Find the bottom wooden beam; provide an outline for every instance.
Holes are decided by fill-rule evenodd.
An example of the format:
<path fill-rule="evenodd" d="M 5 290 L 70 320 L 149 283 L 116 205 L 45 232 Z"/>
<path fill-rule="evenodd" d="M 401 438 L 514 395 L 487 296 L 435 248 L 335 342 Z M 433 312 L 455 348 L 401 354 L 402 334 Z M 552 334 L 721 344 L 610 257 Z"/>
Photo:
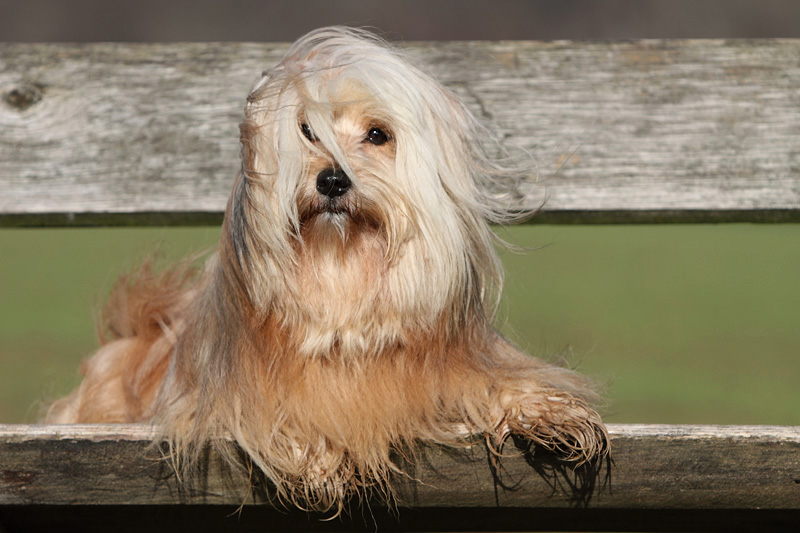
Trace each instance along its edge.
<path fill-rule="evenodd" d="M 611 425 L 613 462 L 598 469 L 575 472 L 540 450 L 525 454 L 510 449 L 499 470 L 491 468 L 484 450 L 478 446 L 458 451 L 428 448 L 421 462 L 407 470 L 414 480 L 398 478 L 395 487 L 402 503 L 394 509 L 372 499 L 348 509 L 347 516 L 325 521 L 327 517 L 284 508 L 270 503 L 268 486 L 252 490 L 244 480 L 231 475 L 210 455 L 201 476 L 189 485 L 181 485 L 151 443 L 156 433 L 142 425 L 51 426 L 0 426 L 0 533 L 19 531 L 107 530 L 112 523 L 114 531 L 190 529 L 194 531 L 240 530 L 321 531 L 465 531 L 796 531 L 800 522 L 800 428 L 754 426 L 750 427 Z"/>

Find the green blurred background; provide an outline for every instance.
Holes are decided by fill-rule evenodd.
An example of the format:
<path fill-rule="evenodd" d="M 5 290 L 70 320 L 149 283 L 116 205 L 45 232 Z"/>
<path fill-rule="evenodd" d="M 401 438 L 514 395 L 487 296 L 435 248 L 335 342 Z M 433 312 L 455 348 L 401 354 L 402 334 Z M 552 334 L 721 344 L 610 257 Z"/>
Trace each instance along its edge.
<path fill-rule="evenodd" d="M 543 226 L 531 225 L 499 230 L 502 237 L 532 251 L 502 253 L 508 272 L 499 326 L 531 354 L 551 358 L 562 358 L 605 383 L 608 405 L 603 409 L 608 422 L 767 424 L 800 424 L 800 312 L 800 225 Z M 215 245 L 219 228 L 144 228 L 132 229 L 0 229 L 0 423 L 35 422 L 43 402 L 69 391 L 78 381 L 79 362 L 96 347 L 92 318 L 117 275 L 158 248 L 167 260 Z"/>

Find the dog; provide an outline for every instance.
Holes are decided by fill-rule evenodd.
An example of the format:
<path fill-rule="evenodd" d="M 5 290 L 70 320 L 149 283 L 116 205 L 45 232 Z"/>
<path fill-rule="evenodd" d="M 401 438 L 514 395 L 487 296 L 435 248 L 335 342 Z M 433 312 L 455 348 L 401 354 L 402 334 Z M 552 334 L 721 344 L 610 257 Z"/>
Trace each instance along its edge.
<path fill-rule="evenodd" d="M 314 31 L 295 42 L 278 65 L 262 75 L 248 96 L 241 132 L 241 165 L 227 206 L 218 250 L 200 270 L 183 265 L 158 273 L 145 264 L 138 273 L 123 277 L 112 292 L 105 314 L 106 343 L 82 366 L 83 382 L 67 397 L 53 403 L 46 418 L 51 423 L 149 422 L 160 428 L 178 472 L 190 472 L 210 445 L 233 467 L 245 463 L 263 473 L 280 498 L 309 510 L 339 510 L 350 497 L 376 487 L 390 492 L 390 478 L 401 471 L 396 456 L 409 457 L 420 444 L 462 447 L 477 435 L 497 454 L 510 436 L 550 450 L 576 466 L 608 456 L 608 434 L 593 405 L 597 398 L 586 378 L 523 353 L 494 329 L 491 323 L 502 285 L 502 269 L 489 223 L 511 223 L 521 214 L 512 210 L 518 172 L 487 155 L 486 131 L 453 94 L 380 38 L 362 30 L 334 27 Z"/>

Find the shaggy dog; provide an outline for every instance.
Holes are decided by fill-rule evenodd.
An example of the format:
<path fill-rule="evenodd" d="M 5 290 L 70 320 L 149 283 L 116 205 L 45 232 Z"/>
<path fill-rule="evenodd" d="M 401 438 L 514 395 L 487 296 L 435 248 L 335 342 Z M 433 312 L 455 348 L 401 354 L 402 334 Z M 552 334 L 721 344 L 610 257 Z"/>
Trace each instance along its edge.
<path fill-rule="evenodd" d="M 387 491 L 390 476 L 399 471 L 396 454 L 410 456 L 419 442 L 460 447 L 478 434 L 497 452 L 510 435 L 549 449 L 576 465 L 606 456 L 609 438 L 599 416 L 589 404 L 595 397 L 581 376 L 522 353 L 492 327 L 492 316 L 502 284 L 502 271 L 488 224 L 513 221 L 515 175 L 487 157 L 483 130 L 462 103 L 438 83 L 373 35 L 353 29 L 327 28 L 310 33 L 292 45 L 283 61 L 257 81 L 248 98 L 241 130 L 242 160 L 226 210 L 219 251 L 200 272 L 180 267 L 158 274 L 147 267 L 117 284 L 107 309 L 105 328 L 111 337 L 83 367 L 84 380 L 71 395 L 51 405 L 48 422 L 151 422 L 161 429 L 178 472 L 191 470 L 209 444 L 232 465 L 245 461 L 262 472 L 281 498 L 313 510 L 339 509 L 349 497 L 372 487 Z"/>

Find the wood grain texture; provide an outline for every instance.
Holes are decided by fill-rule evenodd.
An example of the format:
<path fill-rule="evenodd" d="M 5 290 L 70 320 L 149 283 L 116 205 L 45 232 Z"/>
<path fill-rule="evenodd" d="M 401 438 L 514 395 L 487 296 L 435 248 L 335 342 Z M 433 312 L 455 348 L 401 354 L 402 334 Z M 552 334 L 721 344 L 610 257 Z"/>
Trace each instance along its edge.
<path fill-rule="evenodd" d="M 504 460 L 500 483 L 493 475 L 481 446 L 454 454 L 440 449 L 428 449 L 424 460 L 410 472 L 415 479 L 398 479 L 395 484 L 402 501 L 397 516 L 377 502 L 369 506 L 374 519 L 407 526 L 427 515 L 431 528 L 453 531 L 462 520 L 440 516 L 445 509 L 468 518 L 467 527 L 476 530 L 533 530 L 540 527 L 602 530 L 637 526 L 638 530 L 658 531 L 678 523 L 677 511 L 709 530 L 736 531 L 744 524 L 759 524 L 786 530 L 800 518 L 800 427 L 732 426 L 665 426 L 611 425 L 613 465 L 598 478 L 575 488 L 576 476 L 571 472 L 535 453 L 531 462 L 511 451 Z M 249 505 L 268 502 L 264 492 L 247 490 L 246 479 L 222 469 L 216 457 L 209 456 L 204 474 L 187 486 L 178 485 L 169 466 L 150 445 L 155 433 L 150 427 L 139 425 L 0 425 L 0 517 L 6 512 L 18 518 L 38 506 L 75 506 L 74 513 L 87 506 L 99 506 L 120 512 L 119 506 L 212 506 L 222 513 L 245 502 L 244 515 L 265 507 L 279 514 L 287 511 L 268 505 Z M 316 517 L 289 513 L 282 528 L 307 531 Z M 371 529 L 369 521 L 356 529 Z"/>
<path fill-rule="evenodd" d="M 616 43 L 534 42 L 448 42 L 407 44 L 406 51 L 460 96 L 498 138 L 519 165 L 530 169 L 524 192 L 527 207 L 545 206 L 537 222 L 800 221 L 800 40 L 767 40 L 763 41 L 647 41 Z M 219 222 L 238 161 L 238 125 L 248 89 L 261 71 L 277 63 L 287 46 L 283 44 L 221 43 L 213 44 L 0 44 L 0 225 L 206 224 Z"/>

